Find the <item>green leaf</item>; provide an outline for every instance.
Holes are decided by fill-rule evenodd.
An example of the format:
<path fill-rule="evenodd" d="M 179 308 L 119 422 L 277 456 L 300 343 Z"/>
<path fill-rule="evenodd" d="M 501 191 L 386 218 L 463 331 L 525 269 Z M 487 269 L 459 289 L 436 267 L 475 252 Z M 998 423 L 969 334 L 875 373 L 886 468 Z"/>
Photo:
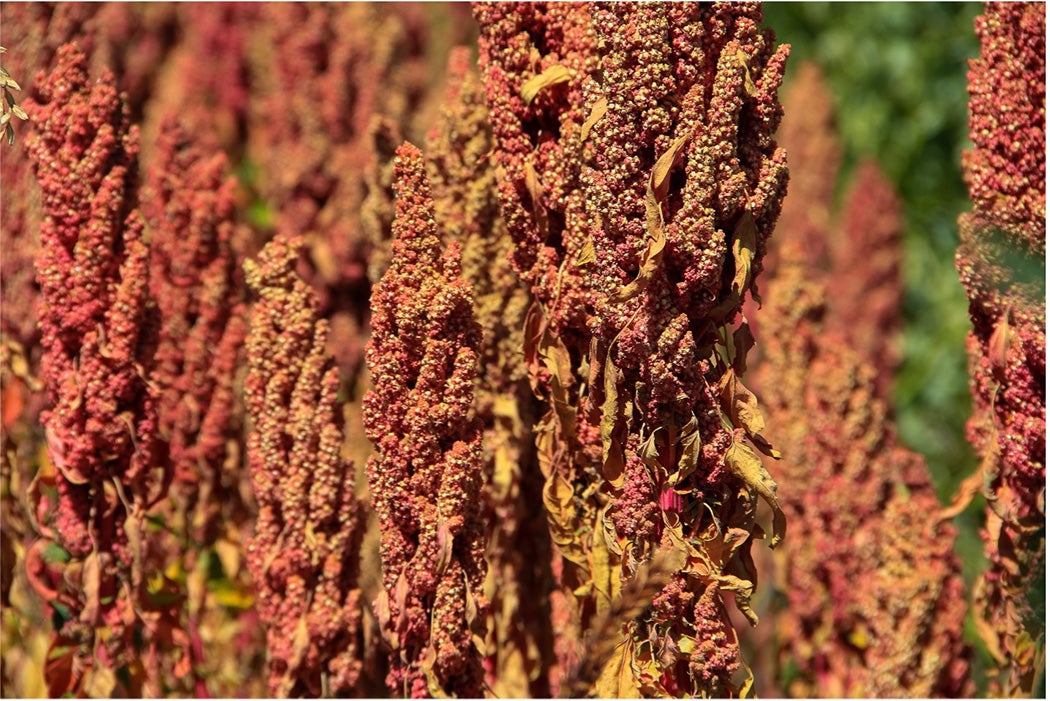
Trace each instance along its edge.
<path fill-rule="evenodd" d="M 71 555 L 56 542 L 50 542 L 45 548 L 41 556 L 44 561 L 49 564 L 61 563 L 65 563 L 71 560 Z"/>

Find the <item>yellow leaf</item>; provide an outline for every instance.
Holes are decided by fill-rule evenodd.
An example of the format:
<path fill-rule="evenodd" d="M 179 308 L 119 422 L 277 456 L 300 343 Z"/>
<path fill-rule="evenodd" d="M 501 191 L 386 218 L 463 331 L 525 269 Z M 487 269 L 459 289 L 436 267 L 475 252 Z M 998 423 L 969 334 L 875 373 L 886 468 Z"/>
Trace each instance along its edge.
<path fill-rule="evenodd" d="M 666 151 L 658 159 L 651 173 L 648 188 L 657 202 L 662 202 L 666 199 L 669 182 L 669 177 L 673 167 L 679 164 L 684 153 L 684 149 L 691 135 L 686 134 L 673 141 Z"/>
<path fill-rule="evenodd" d="M 215 542 L 214 550 L 220 561 L 224 574 L 227 578 L 232 580 L 236 578 L 240 570 L 242 549 L 236 544 L 225 538 L 221 538 Z"/>
<path fill-rule="evenodd" d="M 576 260 L 575 264 L 578 266 L 582 266 L 596 261 L 596 254 L 593 239 L 588 237 Z"/>
<path fill-rule="evenodd" d="M 732 291 L 738 295 L 743 295 L 750 285 L 751 279 L 751 265 L 753 261 L 757 244 L 757 227 L 753 216 L 749 210 L 745 210 L 734 231 L 732 249 L 735 267 L 735 274 L 732 283 Z"/>
<path fill-rule="evenodd" d="M 690 135 L 685 135 L 675 140 L 655 164 L 648 181 L 645 205 L 646 213 L 646 232 L 647 244 L 641 255 L 638 274 L 635 280 L 624 286 L 610 298 L 613 303 L 626 301 L 642 291 L 655 271 L 666 242 L 663 224 L 662 202 L 666 199 L 670 173 L 682 156 Z"/>
<path fill-rule="evenodd" d="M 752 626 L 757 625 L 759 619 L 751 607 L 751 598 L 754 588 L 753 582 L 731 575 L 718 575 L 711 578 L 719 583 L 722 590 L 734 592 L 736 607 L 747 619 Z"/>
<path fill-rule="evenodd" d="M 601 595 L 595 598 L 596 613 L 601 616 L 608 610 L 612 601 L 618 590 L 619 568 L 612 566 L 613 560 L 606 544 L 606 535 L 602 526 L 606 506 L 598 517 L 592 537 L 592 547 L 590 552 L 592 580 L 595 591 Z"/>
<path fill-rule="evenodd" d="M 695 415 L 691 415 L 689 421 L 680 429 L 679 442 L 682 447 L 682 452 L 676 472 L 669 477 L 669 482 L 672 487 L 678 484 L 695 471 L 701 446 L 697 420 Z"/>
<path fill-rule="evenodd" d="M 608 107 L 608 103 L 606 97 L 600 97 L 593 103 L 589 117 L 587 119 L 581 127 L 580 138 L 581 143 L 588 138 L 590 131 L 597 122 L 606 114 Z"/>
<path fill-rule="evenodd" d="M 641 698 L 641 694 L 631 666 L 633 643 L 628 639 L 624 639 L 616 647 L 612 657 L 603 668 L 595 684 L 595 695 L 599 698 Z"/>
<path fill-rule="evenodd" d="M 734 440 L 726 455 L 726 466 L 747 485 L 758 493 L 769 505 L 773 512 L 773 534 L 769 544 L 772 549 L 777 546 L 782 539 L 786 530 L 786 518 L 779 504 L 776 494 L 777 485 L 765 468 L 757 454 L 748 446 Z"/>
<path fill-rule="evenodd" d="M 542 496 L 548 515 L 548 523 L 551 539 L 564 557 L 588 572 L 589 568 L 588 557 L 581 538 L 576 533 L 577 520 L 574 502 L 574 492 L 572 484 L 559 474 L 552 474 L 544 486 Z"/>
<path fill-rule="evenodd" d="M 624 460 L 619 442 L 614 437 L 619 415 L 617 369 L 612 358 L 612 351 L 619 334 L 610 345 L 605 358 L 603 378 L 604 398 L 602 405 L 602 414 L 600 424 L 600 431 L 603 447 L 603 476 L 618 489 L 622 484 L 622 477 L 624 465 Z"/>
<path fill-rule="evenodd" d="M 86 695 L 90 698 L 111 698 L 117 686 L 117 680 L 115 672 L 111 669 L 98 662 L 90 669 L 85 679 L 83 688 Z"/>
<path fill-rule="evenodd" d="M 254 602 L 254 596 L 249 592 L 240 590 L 231 586 L 216 589 L 213 593 L 214 599 L 217 603 L 223 606 L 239 610 L 246 610 L 250 608 Z"/>
<path fill-rule="evenodd" d="M 549 67 L 540 74 L 530 79 L 521 87 L 520 94 L 526 104 L 530 104 L 535 98 L 539 91 L 552 85 L 567 82 L 572 78 L 573 74 L 569 69 L 564 66 L 557 64 Z"/>
<path fill-rule="evenodd" d="M 744 70 L 744 81 L 746 94 L 750 97 L 754 97 L 757 92 L 757 88 L 752 78 L 749 66 L 749 60 L 747 54 L 741 50 L 738 49 L 736 55 L 737 58 Z"/>

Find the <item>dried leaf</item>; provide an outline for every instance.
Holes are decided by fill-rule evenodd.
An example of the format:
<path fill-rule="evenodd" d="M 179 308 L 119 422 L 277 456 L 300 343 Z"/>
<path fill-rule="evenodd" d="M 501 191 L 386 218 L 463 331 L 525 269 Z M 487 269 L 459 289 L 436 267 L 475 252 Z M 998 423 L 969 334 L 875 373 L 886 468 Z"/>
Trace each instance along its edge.
<path fill-rule="evenodd" d="M 746 374 L 746 365 L 747 357 L 751 350 L 755 345 L 756 341 L 750 329 L 749 323 L 745 318 L 737 329 L 733 332 L 732 337 L 735 352 L 733 362 L 733 368 L 739 377 Z"/>
<path fill-rule="evenodd" d="M 85 694 L 90 698 L 111 698 L 117 687 L 117 678 L 115 672 L 111 669 L 96 662 L 87 674 L 83 683 L 83 689 Z"/>
<path fill-rule="evenodd" d="M 84 605 L 80 615 L 80 620 L 93 626 L 98 623 L 100 607 L 100 594 L 102 571 L 102 565 L 99 553 L 94 551 L 85 558 L 81 572 L 81 585 L 83 589 Z"/>
<path fill-rule="evenodd" d="M 595 684 L 595 695 L 599 698 L 641 698 L 641 693 L 633 672 L 631 663 L 634 645 L 632 640 L 624 639 L 616 646 L 614 655 L 603 668 Z"/>
<path fill-rule="evenodd" d="M 997 323 L 989 339 L 988 348 L 988 357 L 990 361 L 993 375 L 998 382 L 1005 382 L 1005 377 L 1009 349 L 1013 336 L 1010 324 L 1010 309 L 1008 308 L 1003 314 Z"/>
<path fill-rule="evenodd" d="M 679 438 L 679 443 L 682 447 L 682 453 L 679 459 L 677 469 L 669 478 L 669 483 L 672 487 L 677 485 L 695 471 L 698 463 L 701 444 L 696 415 L 691 415 L 689 421 L 680 429 Z"/>
<path fill-rule="evenodd" d="M 731 575 L 726 574 L 711 577 L 720 584 L 720 588 L 725 591 L 730 591 L 734 593 L 735 602 L 738 609 L 747 619 L 752 626 L 757 625 L 759 618 L 751 607 L 751 598 L 754 588 L 753 582 Z"/>
<path fill-rule="evenodd" d="M 619 337 L 619 333 L 610 345 L 605 358 L 603 377 L 604 399 L 602 405 L 602 414 L 600 424 L 600 431 L 603 447 L 603 476 L 616 488 L 621 488 L 623 480 L 624 459 L 620 443 L 614 436 L 620 416 L 617 369 L 612 358 L 612 350 Z"/>
<path fill-rule="evenodd" d="M 525 103 L 529 104 L 533 101 L 540 90 L 556 84 L 567 82 L 572 78 L 573 72 L 558 63 L 549 67 L 539 74 L 530 79 L 521 87 L 520 94 Z"/>
<path fill-rule="evenodd" d="M 564 557 L 587 571 L 589 567 L 588 557 L 581 540 L 576 533 L 576 515 L 574 505 L 574 490 L 572 484 L 558 474 L 553 474 L 546 482 L 543 489 L 543 499 L 547 512 L 551 538 Z"/>
<path fill-rule="evenodd" d="M 729 414 L 734 425 L 745 430 L 749 437 L 759 433 L 765 428 L 764 420 L 761 413 L 756 396 L 744 386 L 734 370 L 730 369 L 726 372 L 721 383 L 723 406 Z"/>
<path fill-rule="evenodd" d="M 601 596 L 595 598 L 596 611 L 600 616 L 607 612 L 614 597 L 618 594 L 619 586 L 619 567 L 612 567 L 612 558 L 606 544 L 606 537 L 601 526 L 604 516 L 605 508 L 597 520 L 596 526 L 593 530 L 590 557 L 593 589 Z"/>
<path fill-rule="evenodd" d="M 759 494 L 769 505 L 773 512 L 773 533 L 770 543 L 770 548 L 775 548 L 782 539 L 786 530 L 786 517 L 779 504 L 776 494 L 777 485 L 765 468 L 757 454 L 747 445 L 734 440 L 726 455 L 726 463 L 731 471 Z"/>
<path fill-rule="evenodd" d="M 735 274 L 732 283 L 732 291 L 736 294 L 742 296 L 745 290 L 749 288 L 751 280 L 751 267 L 754 257 L 757 244 L 757 227 L 753 216 L 749 210 L 745 210 L 734 231 L 732 249 L 735 267 Z"/>
<path fill-rule="evenodd" d="M 436 535 L 438 551 L 437 556 L 437 561 L 435 565 L 436 573 L 440 576 L 447 570 L 452 558 L 452 554 L 454 538 L 447 525 L 444 519 L 439 518 Z"/>
<path fill-rule="evenodd" d="M 587 119 L 581 127 L 580 138 L 581 142 L 586 141 L 590 131 L 596 123 L 602 119 L 606 113 L 608 108 L 608 101 L 604 96 L 597 99 L 593 104 L 590 114 Z"/>
<path fill-rule="evenodd" d="M 689 135 L 685 135 L 675 140 L 655 164 L 648 181 L 645 205 L 646 213 L 646 233 L 647 243 L 640 260 L 638 273 L 636 279 L 624 286 L 610 298 L 612 302 L 617 303 L 625 301 L 633 297 L 644 289 L 659 263 L 659 259 L 666 244 L 666 237 L 663 226 L 662 204 L 666 199 L 670 173 L 675 165 L 680 162 L 685 146 L 689 139 Z"/>
<path fill-rule="evenodd" d="M 758 91 L 751 75 L 749 64 L 749 59 L 746 53 L 738 49 L 736 55 L 738 60 L 744 69 L 744 82 L 746 94 L 750 97 L 754 97 Z"/>
<path fill-rule="evenodd" d="M 596 261 L 596 254 L 593 239 L 588 237 L 575 262 L 576 266 L 582 266 Z"/>
<path fill-rule="evenodd" d="M 669 183 L 669 178 L 673 167 L 679 165 L 686 145 L 691 137 L 689 133 L 676 139 L 656 162 L 650 175 L 647 195 L 651 194 L 657 203 L 661 203 L 666 200 Z"/>

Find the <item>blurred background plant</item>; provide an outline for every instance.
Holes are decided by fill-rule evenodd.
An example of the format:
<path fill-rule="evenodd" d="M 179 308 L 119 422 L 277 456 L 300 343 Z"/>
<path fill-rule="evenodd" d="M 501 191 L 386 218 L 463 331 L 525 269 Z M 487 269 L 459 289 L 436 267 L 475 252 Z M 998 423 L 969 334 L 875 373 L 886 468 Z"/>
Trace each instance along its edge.
<path fill-rule="evenodd" d="M 976 458 L 965 436 L 965 425 L 972 412 L 965 346 L 970 323 L 966 297 L 953 262 L 959 242 L 957 216 L 971 208 L 961 169 L 961 153 L 970 147 L 966 93 L 968 61 L 981 53 L 973 21 L 983 11 L 980 3 L 768 3 L 765 7 L 766 25 L 776 30 L 778 40 L 793 45 L 784 86 L 788 89 L 806 59 L 819 64 L 833 96 L 843 155 L 836 194 L 841 198 L 859 162 L 875 158 L 900 195 L 904 220 L 903 245 L 902 360 L 896 372 L 891 403 L 901 441 L 925 457 L 941 503 L 949 502 L 962 481 L 976 469 Z M 955 550 L 961 556 L 968 593 L 984 565 L 979 529 L 984 519 L 984 502 L 980 496 L 954 520 L 959 532 Z M 977 649 L 974 677 L 983 693 L 984 674 L 979 670 L 992 662 L 977 634 L 970 615 L 965 636 Z M 1039 617 L 1045 617 L 1045 589 L 1041 577 L 1028 598 Z M 1037 697 L 1046 681 L 1037 684 Z"/>

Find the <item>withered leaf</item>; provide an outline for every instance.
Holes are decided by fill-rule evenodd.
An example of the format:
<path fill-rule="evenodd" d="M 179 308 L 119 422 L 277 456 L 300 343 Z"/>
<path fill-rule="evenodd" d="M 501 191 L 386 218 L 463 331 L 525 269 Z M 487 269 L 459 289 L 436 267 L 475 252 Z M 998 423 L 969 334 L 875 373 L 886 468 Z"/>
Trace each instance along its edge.
<path fill-rule="evenodd" d="M 607 612 L 614 597 L 618 596 L 620 588 L 619 573 L 619 567 L 613 567 L 613 559 L 607 547 L 606 538 L 604 531 L 603 522 L 608 504 L 598 516 L 592 535 L 592 546 L 590 554 L 592 579 L 594 589 L 599 595 L 595 601 L 597 614 L 601 615 Z"/>
<path fill-rule="evenodd" d="M 599 98 L 593 103 L 590 114 L 587 119 L 581 127 L 580 138 L 581 142 L 586 141 L 593 126 L 604 117 L 608 108 L 608 101 L 604 96 Z"/>
<path fill-rule="evenodd" d="M 559 474 L 553 474 L 545 483 L 542 495 L 547 512 L 551 538 L 565 558 L 576 564 L 586 571 L 589 569 L 588 557 L 582 541 L 576 534 L 577 519 L 573 502 L 574 492 L 572 484 Z"/>
<path fill-rule="evenodd" d="M 988 357 L 990 361 L 993 375 L 997 381 L 1001 383 L 1005 381 L 1008 353 L 1013 336 L 1010 324 L 1010 308 L 1007 308 L 995 326 L 988 343 Z"/>
<path fill-rule="evenodd" d="M 723 379 L 724 384 L 722 398 L 726 409 L 735 425 L 745 430 L 749 437 L 759 433 L 765 428 L 764 420 L 761 413 L 756 396 L 744 386 L 734 370 L 729 369 Z"/>
<path fill-rule="evenodd" d="M 606 354 L 603 377 L 604 399 L 602 406 L 602 415 L 600 425 L 600 430 L 603 446 L 603 462 L 608 464 L 613 447 L 612 443 L 618 417 L 618 393 L 617 370 L 612 357 L 612 350 L 616 340 L 615 338 Z M 622 470 L 622 457 L 616 456 L 619 461 Z"/>
<path fill-rule="evenodd" d="M 525 160 L 524 165 L 525 184 L 530 196 L 534 210 L 541 210 L 543 201 L 543 186 L 536 171 L 531 158 Z"/>
<path fill-rule="evenodd" d="M 580 251 L 576 259 L 575 264 L 578 266 L 582 266 L 596 261 L 596 254 L 593 239 L 594 238 L 588 237 L 583 247 Z"/>
<path fill-rule="evenodd" d="M 734 231 L 732 249 L 735 267 L 735 274 L 732 283 L 732 291 L 741 297 L 750 285 L 751 279 L 751 267 L 754 257 L 757 244 L 757 227 L 753 216 L 749 210 L 745 210 Z"/>
<path fill-rule="evenodd" d="M 531 78 L 521 87 L 520 94 L 523 100 L 528 104 L 533 101 L 540 90 L 556 84 L 567 82 L 572 78 L 573 72 L 558 63 L 549 67 L 539 74 Z"/>
<path fill-rule="evenodd" d="M 701 445 L 697 419 L 695 415 L 691 415 L 689 421 L 680 429 L 679 442 L 682 447 L 682 453 L 679 460 L 676 472 L 669 477 L 670 486 L 675 486 L 695 471 L 697 466 Z"/>
<path fill-rule="evenodd" d="M 758 625 L 758 617 L 751 607 L 751 598 L 754 588 L 754 583 L 732 575 L 715 575 L 713 579 L 719 583 L 721 589 L 733 592 L 737 608 L 747 619 L 752 626 Z"/>
<path fill-rule="evenodd" d="M 746 364 L 748 354 L 755 345 L 756 341 L 750 329 L 748 321 L 744 319 L 738 328 L 733 332 L 732 337 L 735 353 L 733 363 L 733 368 L 739 376 L 746 374 L 747 365 Z"/>
<path fill-rule="evenodd" d="M 647 184 L 645 207 L 646 213 L 646 246 L 642 253 L 638 273 L 636 279 L 624 286 L 611 297 L 611 301 L 618 303 L 628 300 L 643 290 L 647 285 L 658 264 L 666 243 L 663 221 L 662 203 L 666 200 L 670 174 L 674 166 L 679 163 L 689 139 L 689 134 L 677 138 L 660 157 L 654 166 Z"/>
<path fill-rule="evenodd" d="M 757 92 L 757 87 L 753 80 L 750 70 L 748 56 L 744 51 L 737 49 L 736 57 L 744 69 L 744 82 L 746 94 L 750 97 L 754 97 Z"/>
<path fill-rule="evenodd" d="M 763 498 L 773 511 L 773 534 L 770 541 L 770 547 L 774 548 L 782 539 L 786 530 L 786 517 L 779 504 L 776 494 L 777 485 L 765 468 L 757 454 L 747 445 L 734 440 L 726 455 L 726 463 L 730 470 Z"/>
<path fill-rule="evenodd" d="M 656 162 L 650 175 L 649 190 L 656 202 L 662 202 L 666 200 L 670 176 L 672 168 L 680 164 L 686 145 L 690 138 L 691 134 L 686 134 L 676 139 L 672 143 Z"/>
<path fill-rule="evenodd" d="M 83 589 L 85 604 L 80 616 L 80 620 L 91 625 L 97 625 L 100 608 L 100 594 L 102 571 L 102 565 L 99 553 L 93 550 L 84 560 L 81 576 L 81 585 Z"/>
<path fill-rule="evenodd" d="M 97 663 L 90 668 L 83 683 L 83 689 L 85 694 L 90 698 L 111 698 L 116 690 L 118 682 L 115 672 L 109 667 L 99 663 Z"/>
<path fill-rule="evenodd" d="M 623 640 L 616 646 L 614 654 L 604 667 L 595 684 L 595 693 L 598 698 L 641 698 L 641 694 L 631 666 L 634 644 L 629 638 Z"/>

